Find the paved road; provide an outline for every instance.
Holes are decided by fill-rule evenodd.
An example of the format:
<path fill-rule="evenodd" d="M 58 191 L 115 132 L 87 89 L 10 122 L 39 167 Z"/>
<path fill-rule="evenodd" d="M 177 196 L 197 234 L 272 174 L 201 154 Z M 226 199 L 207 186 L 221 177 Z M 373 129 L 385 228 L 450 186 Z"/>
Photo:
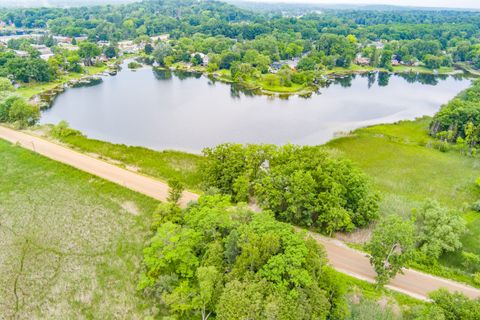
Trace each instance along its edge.
<path fill-rule="evenodd" d="M 69 165 L 118 184 L 161 201 L 165 201 L 168 195 L 168 187 L 165 183 L 119 167 L 98 159 L 59 145 L 41 138 L 0 126 L 0 137 L 15 144 L 19 144 L 23 147 L 34 151 L 49 158 Z M 452 291 L 459 291 L 472 298 L 480 297 L 480 290 L 463 284 L 407 269 L 403 275 L 398 275 L 387 287 L 419 299 L 426 299 L 429 292 L 442 288 Z M 337 240 L 327 238 L 314 233 L 308 233 L 325 247 L 331 265 L 339 271 L 368 282 L 374 282 L 375 274 L 365 254 L 347 247 L 346 245 Z M 184 207 L 188 202 L 196 200 L 199 196 L 190 192 L 184 192 L 181 203 Z"/>

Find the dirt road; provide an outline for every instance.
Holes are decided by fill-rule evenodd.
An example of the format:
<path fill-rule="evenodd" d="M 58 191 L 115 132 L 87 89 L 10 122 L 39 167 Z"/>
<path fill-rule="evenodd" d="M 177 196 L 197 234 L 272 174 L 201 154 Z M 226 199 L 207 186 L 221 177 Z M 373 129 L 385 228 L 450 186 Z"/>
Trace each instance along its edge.
<path fill-rule="evenodd" d="M 161 201 L 165 201 L 168 195 L 168 187 L 165 183 L 119 167 L 98 159 L 59 145 L 41 138 L 0 126 L 0 137 L 15 144 L 19 144 L 23 147 L 34 151 L 42 155 L 118 184 Z M 407 269 L 403 275 L 399 275 L 386 287 L 419 299 L 426 299 L 429 292 L 442 288 L 445 288 L 452 292 L 456 291 L 461 292 L 472 298 L 480 297 L 480 290 L 463 284 Z M 340 241 L 326 238 L 314 233 L 309 234 L 325 247 L 331 265 L 339 271 L 359 279 L 374 283 L 375 273 L 364 253 L 349 248 Z M 181 203 L 184 207 L 189 201 L 197 200 L 199 195 L 189 192 L 184 192 Z"/>
<path fill-rule="evenodd" d="M 165 201 L 168 196 L 168 187 L 165 183 L 143 175 L 119 167 L 88 155 L 80 153 L 70 149 L 38 137 L 4 127 L 0 125 L 0 137 L 12 143 L 21 145 L 23 147 L 34 151 L 44 156 L 63 163 L 123 186 L 161 201 Z M 197 199 L 199 195 L 189 192 L 184 192 L 183 196 L 180 202 L 183 207 L 189 202 Z"/>

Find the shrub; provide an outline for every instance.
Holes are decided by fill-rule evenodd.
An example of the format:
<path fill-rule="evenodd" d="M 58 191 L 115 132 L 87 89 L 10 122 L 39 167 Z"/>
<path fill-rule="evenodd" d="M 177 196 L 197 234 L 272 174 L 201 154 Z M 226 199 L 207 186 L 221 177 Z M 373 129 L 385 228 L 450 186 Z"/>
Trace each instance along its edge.
<path fill-rule="evenodd" d="M 480 266 L 480 257 L 474 253 L 463 251 L 462 253 L 462 257 L 463 259 L 462 264 L 464 268 L 473 273 L 477 272 L 479 270 Z"/>
<path fill-rule="evenodd" d="M 13 123 L 17 123 L 20 128 L 24 128 L 35 124 L 39 120 L 40 116 L 40 112 L 38 108 L 28 103 L 24 100 L 15 96 L 14 98 L 7 100 L 0 108 L 0 121 L 8 122 Z"/>
<path fill-rule="evenodd" d="M 55 138 L 59 139 L 71 136 L 78 136 L 82 135 L 80 131 L 70 128 L 68 123 L 65 121 L 61 121 L 51 129 L 50 134 Z"/>
<path fill-rule="evenodd" d="M 479 201 L 474 202 L 471 207 L 471 209 L 477 212 L 480 212 L 480 200 L 477 200 Z"/>
<path fill-rule="evenodd" d="M 473 280 L 475 284 L 480 285 L 480 272 L 476 272 L 474 275 L 474 276 Z"/>
<path fill-rule="evenodd" d="M 134 61 L 128 63 L 128 68 L 131 69 L 137 69 L 142 67 L 143 66 L 139 63 Z"/>
<path fill-rule="evenodd" d="M 442 140 L 442 141 L 435 140 L 434 142 L 433 140 L 432 147 L 435 149 L 440 151 L 441 152 L 445 152 L 449 151 L 450 147 L 448 143 L 448 142 Z"/>

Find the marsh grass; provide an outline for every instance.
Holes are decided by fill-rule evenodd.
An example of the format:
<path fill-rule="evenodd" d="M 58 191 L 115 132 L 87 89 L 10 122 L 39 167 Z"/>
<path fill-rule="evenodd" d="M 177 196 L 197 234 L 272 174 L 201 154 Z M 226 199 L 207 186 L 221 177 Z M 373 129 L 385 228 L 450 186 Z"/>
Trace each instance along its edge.
<path fill-rule="evenodd" d="M 466 219 L 469 231 L 462 239 L 464 250 L 475 253 L 480 255 L 480 214 L 472 211 L 468 207 L 480 198 L 480 189 L 475 186 L 475 180 L 480 174 L 480 159 L 466 156 L 457 151 L 453 150 L 442 152 L 432 147 L 433 138 L 428 135 L 429 118 L 425 117 L 414 121 L 403 121 L 396 124 L 386 125 L 378 125 L 357 130 L 349 136 L 336 139 L 326 145 L 335 149 L 361 167 L 372 179 L 375 185 L 382 193 L 381 212 L 385 214 L 397 214 L 408 217 L 414 208 L 419 208 L 426 199 L 434 199 L 462 215 Z M 457 268 L 461 274 L 461 262 L 455 254 L 442 256 L 441 263 L 445 266 Z"/>

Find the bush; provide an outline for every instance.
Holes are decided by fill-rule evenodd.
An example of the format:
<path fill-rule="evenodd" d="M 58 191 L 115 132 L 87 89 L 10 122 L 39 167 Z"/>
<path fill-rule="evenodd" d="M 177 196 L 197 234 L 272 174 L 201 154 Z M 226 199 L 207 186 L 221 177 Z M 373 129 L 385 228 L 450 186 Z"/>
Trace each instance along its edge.
<path fill-rule="evenodd" d="M 16 122 L 20 128 L 24 128 L 28 126 L 34 125 L 40 118 L 40 112 L 38 108 L 34 106 L 29 104 L 21 99 L 17 99 L 12 105 L 9 111 L 9 122 Z"/>
<path fill-rule="evenodd" d="M 142 67 L 143 66 L 139 63 L 134 61 L 128 63 L 128 68 L 131 69 L 137 69 Z"/>
<path fill-rule="evenodd" d="M 52 137 L 59 139 L 71 136 L 80 136 L 82 135 L 80 131 L 70 128 L 68 123 L 65 121 L 61 121 L 51 129 L 50 133 Z"/>
<path fill-rule="evenodd" d="M 24 99 L 15 96 L 15 97 L 8 98 L 5 102 L 0 105 L 0 122 L 17 123 L 20 128 L 23 128 L 28 126 L 33 125 L 39 120 L 40 116 L 40 112 L 38 108 L 28 103 Z"/>
<path fill-rule="evenodd" d="M 467 269 L 470 272 L 475 273 L 479 270 L 480 266 L 480 257 L 474 253 L 463 251 L 462 253 L 462 257 L 463 259 L 462 264 L 466 270 Z"/>
<path fill-rule="evenodd" d="M 476 272 L 474 275 L 473 282 L 478 285 L 480 285 L 480 272 Z"/>
<path fill-rule="evenodd" d="M 477 212 L 480 212 L 480 200 L 477 200 L 479 201 L 474 202 L 471 207 L 471 209 Z"/>
<path fill-rule="evenodd" d="M 445 141 L 440 141 L 436 140 L 432 142 L 432 147 L 435 149 L 440 151 L 441 152 L 448 152 L 450 148 L 449 143 Z"/>

